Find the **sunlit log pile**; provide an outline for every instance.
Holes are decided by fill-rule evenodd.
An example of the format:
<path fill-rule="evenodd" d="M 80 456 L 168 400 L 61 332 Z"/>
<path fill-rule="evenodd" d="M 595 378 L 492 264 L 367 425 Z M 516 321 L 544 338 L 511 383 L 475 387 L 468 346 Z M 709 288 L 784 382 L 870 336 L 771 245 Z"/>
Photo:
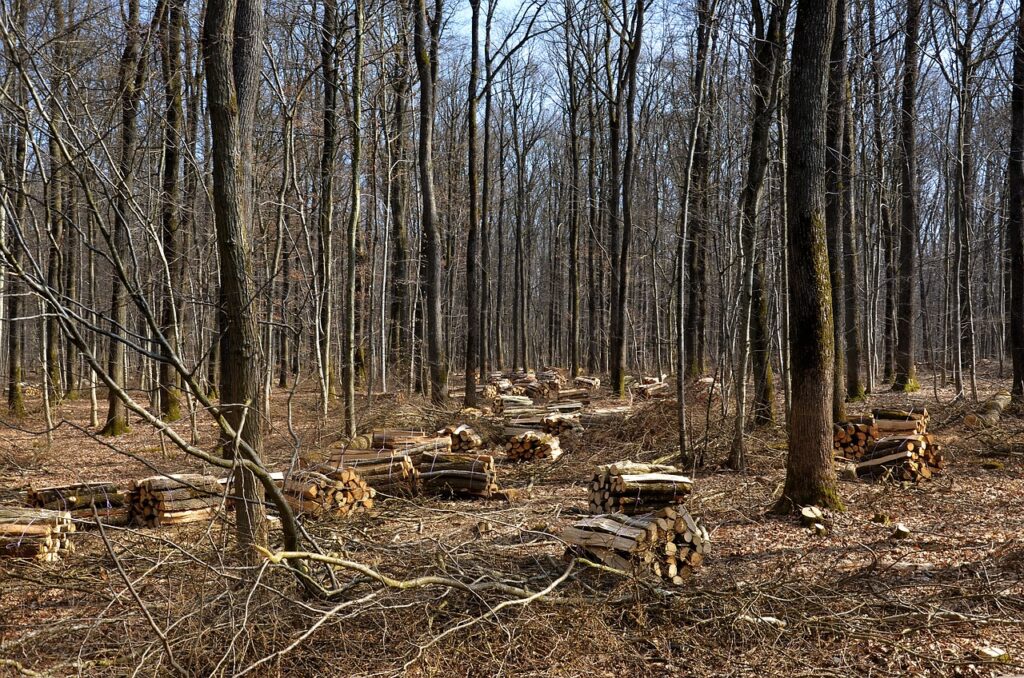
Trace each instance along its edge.
<path fill-rule="evenodd" d="M 28 558 L 44 562 L 53 562 L 74 551 L 74 545 L 69 538 L 76 529 L 70 513 L 66 511 L 32 508 L 0 507 L 0 557 Z"/>
<path fill-rule="evenodd" d="M 591 555 L 602 564 L 613 569 L 643 577 L 654 577 L 680 586 L 693 568 L 700 566 L 710 547 L 710 538 L 706 528 L 682 507 L 664 507 L 658 511 L 632 517 L 621 513 L 599 515 L 585 518 L 562 530 L 559 536 L 572 550 Z"/>
<path fill-rule="evenodd" d="M 216 477 L 198 474 L 179 474 L 171 476 L 152 476 L 134 482 L 131 493 L 131 516 L 134 522 L 143 526 L 154 527 L 181 524 L 211 519 L 222 505 L 224 489 Z"/>
<path fill-rule="evenodd" d="M 683 503 L 692 493 L 693 482 L 674 466 L 646 464 L 631 462 L 620 462 L 614 464 L 598 466 L 589 487 L 589 512 L 596 514 L 620 512 L 628 514 L 640 514 Z"/>
<path fill-rule="evenodd" d="M 36 487 L 30 488 L 27 495 L 27 504 L 33 507 L 67 511 L 75 521 L 84 526 L 94 525 L 97 518 L 106 525 L 123 526 L 129 524 L 131 495 L 113 483 L 107 482 L 88 482 L 67 485 Z"/>
<path fill-rule="evenodd" d="M 487 498 L 500 491 L 498 484 L 496 466 L 493 456 L 484 454 L 445 452 L 427 452 L 422 455 L 419 468 L 419 478 L 424 491 L 456 495 L 463 495 Z"/>

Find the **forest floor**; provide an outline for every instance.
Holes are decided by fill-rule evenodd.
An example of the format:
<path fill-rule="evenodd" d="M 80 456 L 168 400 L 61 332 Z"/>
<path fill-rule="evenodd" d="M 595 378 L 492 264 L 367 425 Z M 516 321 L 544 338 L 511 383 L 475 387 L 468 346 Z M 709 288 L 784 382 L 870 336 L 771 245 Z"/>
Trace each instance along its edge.
<path fill-rule="evenodd" d="M 952 392 L 924 373 L 922 391 L 910 397 L 882 392 L 848 405 L 850 414 L 875 407 L 925 403 L 932 414 L 930 429 L 944 445 L 949 466 L 932 481 L 916 485 L 841 482 L 846 512 L 829 514 L 830 534 L 814 537 L 795 520 L 768 514 L 783 484 L 786 441 L 781 426 L 754 432 L 750 438 L 750 471 L 740 474 L 719 469 L 731 436 L 718 399 L 691 403 L 689 428 L 708 465 L 696 470 L 691 512 L 703 518 L 712 534 L 712 553 L 684 586 L 661 590 L 577 565 L 556 589 L 529 604 L 500 605 L 507 593 L 473 594 L 440 586 L 387 591 L 341 572 L 345 596 L 329 603 L 302 597 L 284 568 L 263 568 L 257 589 L 242 583 L 229 541 L 230 517 L 178 528 L 89 530 L 76 533 L 77 553 L 48 565 L 0 558 L 0 675 L 173 676 L 172 664 L 193 675 L 326 676 L 621 676 L 1002 675 L 1024 668 L 1024 419 L 1008 415 L 985 433 L 967 432 L 960 421 L 968 406 L 950 403 Z M 586 490 L 594 464 L 630 459 L 647 461 L 670 455 L 675 444 L 674 402 L 637 403 L 627 419 L 562 441 L 566 452 L 557 462 L 500 467 L 500 484 L 523 490 L 520 501 L 458 501 L 432 497 L 380 501 L 370 514 L 306 525 L 329 549 L 402 580 L 433 573 L 467 581 L 499 581 L 537 591 L 555 582 L 571 564 L 554 532 L 587 510 Z M 89 402 L 64 401 L 48 447 L 37 410 L 18 427 L 0 426 L 0 505 L 18 505 L 30 485 L 85 480 L 122 480 L 195 468 L 141 423 L 119 440 L 99 439 L 88 426 Z M 274 397 L 266 457 L 271 468 L 285 467 L 298 448 L 308 456 L 323 455 L 339 434 L 316 425 L 314 395 L 299 393 L 292 398 L 289 428 L 287 394 Z M 441 427 L 455 416 L 398 396 L 368 402 L 360 430 L 381 426 Z M 975 656 L 986 645 L 1005 649 L 1008 661 L 987 664 Z M 879 515 L 910 527 L 911 537 L 896 542 Z M 1008 384 L 985 377 L 978 383 L 981 400 Z M 196 431 L 199 443 L 212 450 L 216 437 L 205 423 Z M 188 420 L 176 427 L 189 436 Z"/>

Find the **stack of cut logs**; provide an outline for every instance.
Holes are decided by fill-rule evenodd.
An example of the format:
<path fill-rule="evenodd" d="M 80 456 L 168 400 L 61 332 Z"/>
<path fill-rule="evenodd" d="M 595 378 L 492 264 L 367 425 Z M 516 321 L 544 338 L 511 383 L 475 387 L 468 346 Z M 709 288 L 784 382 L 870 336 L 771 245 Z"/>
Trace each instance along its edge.
<path fill-rule="evenodd" d="M 461 452 L 469 452 L 483 447 L 483 438 L 467 425 L 453 425 L 445 428 L 438 434 L 450 436 L 451 443 L 451 451 L 456 453 Z"/>
<path fill-rule="evenodd" d="M 121 490 L 116 484 L 107 482 L 89 482 L 77 484 L 31 488 L 28 492 L 27 503 L 32 507 L 68 511 L 74 520 L 82 522 L 86 525 L 95 524 L 96 517 L 106 525 L 127 525 L 129 521 L 129 506 L 131 502 L 129 494 Z"/>
<path fill-rule="evenodd" d="M 451 438 L 446 435 L 439 436 L 418 431 L 390 430 L 374 430 L 371 440 L 361 440 L 369 447 L 376 449 L 385 449 L 396 450 L 408 455 L 414 466 L 419 466 L 421 455 L 426 452 L 435 451 L 451 451 Z"/>
<path fill-rule="evenodd" d="M 383 449 L 361 449 L 347 448 L 333 452 L 322 473 L 329 474 L 347 468 L 355 469 L 364 482 L 378 493 L 391 496 L 414 496 L 418 491 L 418 471 L 409 454 L 401 450 Z"/>
<path fill-rule="evenodd" d="M 578 416 L 557 413 L 553 413 L 544 416 L 541 423 L 543 432 L 553 435 L 558 436 L 568 433 L 583 431 Z"/>
<path fill-rule="evenodd" d="M 628 514 L 640 514 L 685 502 L 692 490 L 692 481 L 675 467 L 631 462 L 620 462 L 615 464 L 598 466 L 589 487 L 589 512 L 596 514 L 620 512 Z"/>
<path fill-rule="evenodd" d="M 549 434 L 531 430 L 516 435 L 510 436 L 505 447 L 508 460 L 514 462 L 524 462 L 545 459 L 555 461 L 561 456 L 562 452 L 558 438 Z"/>
<path fill-rule="evenodd" d="M 343 468 L 325 473 L 310 470 L 302 470 L 294 472 L 284 480 L 284 496 L 295 511 L 320 516 L 346 516 L 353 512 L 372 508 L 375 490 L 367 484 L 353 468 Z"/>
<path fill-rule="evenodd" d="M 601 383 L 600 378 L 596 377 L 578 376 L 574 378 L 574 385 L 578 388 L 589 390 L 597 390 L 600 386 Z"/>
<path fill-rule="evenodd" d="M 520 395 L 510 395 L 502 394 L 493 404 L 492 409 L 497 414 L 513 415 L 523 410 L 529 410 L 534 408 L 533 400 L 529 397 Z"/>
<path fill-rule="evenodd" d="M 70 539 L 70 534 L 76 530 L 70 513 L 66 511 L 32 508 L 18 508 L 0 507 L 0 557 L 30 558 L 44 562 L 58 561 L 61 556 L 74 551 L 74 546 Z"/>
<path fill-rule="evenodd" d="M 667 397 L 671 394 L 671 390 L 663 375 L 660 377 L 643 377 L 640 383 L 634 387 L 634 391 L 640 399 L 646 399 Z"/>
<path fill-rule="evenodd" d="M 485 497 L 489 497 L 499 490 L 495 462 L 491 455 L 437 451 L 439 452 L 426 452 L 422 455 L 419 470 L 419 477 L 424 489 L 443 493 Z"/>
<path fill-rule="evenodd" d="M 580 520 L 561 531 L 560 536 L 569 546 L 593 555 L 604 565 L 623 572 L 639 575 L 651 575 L 679 586 L 692 569 L 700 565 L 710 546 L 708 531 L 681 506 L 675 506 L 639 516 L 628 516 L 620 513 L 594 516 Z"/>
<path fill-rule="evenodd" d="M 178 474 L 171 476 L 154 476 L 133 482 L 131 506 L 132 519 L 140 525 L 153 527 L 180 524 L 211 519 L 221 505 L 224 491 L 217 478 L 198 474 Z"/>
<path fill-rule="evenodd" d="M 945 460 L 941 447 L 927 431 L 929 416 L 925 408 L 913 408 L 906 410 L 874 409 L 872 417 L 860 417 L 834 426 L 834 446 L 842 460 L 855 463 L 858 475 L 917 482 L 931 478 L 934 472 L 944 468 Z"/>
<path fill-rule="evenodd" d="M 869 416 L 862 416 L 858 417 L 852 417 L 847 421 L 834 424 L 833 429 L 833 440 L 834 448 L 840 456 L 849 459 L 856 459 L 861 457 L 880 436 L 873 417 Z"/>

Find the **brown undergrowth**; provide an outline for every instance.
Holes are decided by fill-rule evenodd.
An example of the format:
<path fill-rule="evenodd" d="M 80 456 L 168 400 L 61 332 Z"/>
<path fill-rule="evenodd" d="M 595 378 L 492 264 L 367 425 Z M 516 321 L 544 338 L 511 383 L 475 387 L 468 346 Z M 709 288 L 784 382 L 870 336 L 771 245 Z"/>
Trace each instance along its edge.
<path fill-rule="evenodd" d="M 932 431 L 944 441 L 951 464 L 935 482 L 913 486 L 840 483 L 848 512 L 828 516 L 829 535 L 813 537 L 795 521 L 767 515 L 782 485 L 786 437 L 780 427 L 750 432 L 750 471 L 740 475 L 717 468 L 727 451 L 730 421 L 719 399 L 693 406 L 688 421 L 692 445 L 704 454 L 691 507 L 712 529 L 713 553 L 683 588 L 657 589 L 577 564 L 551 592 L 526 606 L 498 586 L 470 591 L 440 585 L 394 590 L 346 569 L 335 572 L 341 595 L 329 602 L 301 596 L 292 578 L 279 565 L 243 572 L 232 554 L 230 518 L 172 529 L 112 529 L 78 534 L 76 554 L 60 563 L 41 565 L 0 559 L 0 672 L 95 676 L 174 676 L 176 664 L 187 675 L 423 676 L 986 675 L 1013 671 L 1024 659 L 1024 421 L 1006 416 L 995 430 L 968 433 L 959 422 L 966 407 L 924 375 L 925 392 L 909 396 L 878 392 L 850 409 L 926 402 L 932 412 Z M 566 452 L 557 462 L 500 468 L 501 484 L 522 490 L 520 501 L 457 501 L 434 497 L 380 501 L 371 515 L 306 524 L 324 551 L 404 580 L 427 575 L 539 591 L 559 580 L 571 566 L 554 532 L 584 511 L 592 466 L 621 459 L 654 460 L 673 455 L 677 438 L 674 402 L 636 403 L 629 416 L 562 441 Z M 139 424 L 117 441 L 96 439 L 88 427 L 88 401 L 63 402 L 51 446 L 46 446 L 37 410 L 18 426 L 0 431 L 0 504 L 14 504 L 29 484 L 140 477 L 154 472 L 198 469 Z M 342 438 L 336 426 L 317 423 L 312 393 L 274 398 L 267 454 L 270 466 L 285 466 L 297 453 L 317 455 Z M 406 396 L 365 400 L 359 429 L 388 426 L 434 430 L 458 417 Z M 984 645 L 1006 649 L 1009 664 L 986 664 L 973 656 Z M 200 443 L 212 447 L 215 433 L 203 424 L 195 432 Z M 895 521 L 910 527 L 910 539 L 890 539 Z M 996 391 L 999 381 L 982 381 L 982 395 Z M 187 418 L 175 426 L 191 436 Z"/>

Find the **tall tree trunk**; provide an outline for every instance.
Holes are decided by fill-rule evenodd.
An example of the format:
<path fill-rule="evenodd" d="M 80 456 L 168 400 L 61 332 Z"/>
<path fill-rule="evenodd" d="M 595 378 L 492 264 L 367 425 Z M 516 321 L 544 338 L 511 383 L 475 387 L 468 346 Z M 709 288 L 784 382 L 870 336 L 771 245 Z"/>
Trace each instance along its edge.
<path fill-rule="evenodd" d="M 1011 130 L 1008 172 L 1008 199 L 1007 220 L 1010 278 L 1009 302 L 1010 306 L 1010 352 L 1012 364 L 1012 396 L 1017 403 L 1024 402 L 1024 4 L 1017 15 L 1017 30 L 1014 48 L 1013 77 L 1011 96 Z"/>
<path fill-rule="evenodd" d="M 251 190 L 253 175 L 251 144 L 263 38 L 263 0 L 209 0 L 203 30 L 203 54 L 205 63 L 213 165 L 213 202 L 220 270 L 223 327 L 220 361 L 220 414 L 244 444 L 238 445 L 234 439 L 222 439 L 224 456 L 260 465 L 263 445 L 264 414 L 261 410 L 259 336 L 252 285 L 249 226 L 253 213 Z M 267 529 L 263 502 L 264 490 L 253 473 L 241 464 L 237 464 L 233 480 L 237 536 L 243 557 L 253 558 L 252 547 L 267 545 Z"/>
<path fill-rule="evenodd" d="M 916 288 L 918 224 L 917 203 L 916 102 L 916 93 L 919 70 L 919 39 L 921 16 L 921 0 L 908 0 L 905 33 L 905 57 L 900 116 L 901 206 L 900 232 L 899 281 L 897 312 L 896 370 L 893 387 L 894 391 L 912 392 L 919 388 L 916 376 L 915 326 L 918 306 Z"/>
<path fill-rule="evenodd" d="M 340 25 L 336 0 L 325 0 L 321 33 L 321 67 L 323 74 L 323 140 L 321 148 L 319 190 L 317 244 L 317 272 L 320 286 L 318 304 L 318 351 L 321 385 L 321 414 L 326 417 L 329 398 L 334 394 L 331 354 L 332 328 L 333 247 L 334 183 L 337 150 L 338 100 L 340 85 L 339 79 L 338 48 Z"/>
<path fill-rule="evenodd" d="M 23 383 L 24 379 L 24 329 L 21 321 L 23 285 L 17 276 L 11 276 L 8 285 L 8 384 L 7 393 L 8 413 L 17 418 L 24 416 L 25 412 Z M 5 171 L 5 179 L 14 193 L 12 209 L 7 213 L 8 223 L 0 224 L 0 228 L 10 229 L 9 243 L 18 266 L 22 265 L 24 252 L 14 235 L 21 227 L 27 205 L 25 186 L 28 123 L 27 119 L 18 120 L 14 127 L 11 147 L 6 155 L 9 161 Z M 21 36 L 26 35 L 28 12 L 28 0 L 16 0 L 11 12 Z M 6 47 L 8 57 L 18 70 L 24 68 L 27 56 L 23 45 L 7 42 Z M 22 78 L 16 78 L 13 95 L 15 105 L 22 110 L 27 110 L 28 94 Z"/>
<path fill-rule="evenodd" d="M 119 94 L 121 113 L 121 146 L 118 170 L 119 184 L 114 213 L 114 243 L 118 256 L 127 251 L 129 244 L 129 218 L 134 175 L 134 158 L 138 139 L 137 120 L 144 79 L 144 63 L 141 51 L 141 31 L 138 0 L 130 0 L 126 29 L 126 44 L 121 58 L 119 78 Z M 124 388 L 126 379 L 124 335 L 126 331 L 128 303 L 126 291 L 116 272 L 112 275 L 111 308 L 111 336 L 109 344 L 108 369 L 113 381 Z M 114 390 L 108 391 L 108 412 L 102 434 L 112 436 L 120 435 L 128 430 L 127 409 Z"/>
<path fill-rule="evenodd" d="M 844 306 L 843 228 L 845 191 L 843 184 L 843 168 L 846 162 L 843 152 L 843 147 L 847 90 L 847 55 L 846 42 L 847 8 L 846 0 L 838 0 L 836 8 L 835 34 L 831 46 L 827 132 L 827 156 L 826 160 L 827 178 L 826 220 L 833 317 L 833 380 L 833 421 L 845 421 L 845 375 Z"/>
<path fill-rule="evenodd" d="M 168 0 L 161 27 L 162 45 L 161 59 L 164 84 L 165 109 L 163 125 L 163 169 L 161 203 L 162 244 L 167 271 L 160 275 L 163 284 L 162 299 L 161 331 L 166 342 L 162 352 L 164 358 L 160 365 L 160 402 L 161 414 L 166 421 L 175 421 L 180 418 L 180 379 L 170 360 L 178 342 L 178 328 L 180 309 L 177 292 L 181 287 L 184 271 L 179 242 L 179 206 L 181 199 L 179 184 L 181 146 L 184 136 L 181 58 L 182 34 L 184 30 L 184 15 L 182 0 Z"/>
<path fill-rule="evenodd" d="M 431 400 L 438 405 L 447 402 L 447 361 L 442 333 L 441 290 L 442 281 L 441 266 L 441 247 L 434 190 L 433 151 L 433 135 L 435 102 L 434 85 L 437 74 L 437 49 L 442 20 L 442 0 L 435 0 L 433 16 L 428 18 L 426 0 L 414 0 L 414 51 L 420 83 L 420 123 L 418 157 L 421 199 L 422 249 L 426 303 L 423 314 L 426 328 L 427 360 L 430 373 Z"/>
<path fill-rule="evenodd" d="M 343 359 L 343 391 L 345 430 L 346 436 L 353 437 L 356 433 L 355 400 L 356 347 L 356 316 L 357 292 L 356 288 L 357 248 L 357 236 L 360 217 L 360 166 L 362 151 L 362 131 L 363 15 L 363 0 L 355 0 L 354 15 L 355 26 L 354 31 L 355 49 L 352 80 L 352 104 L 351 127 L 352 142 L 351 155 L 351 203 L 347 233 L 345 301 L 345 318 L 342 347 Z"/>
<path fill-rule="evenodd" d="M 861 330 L 862 322 L 860 295 L 862 273 L 858 251 L 860 244 L 860 228 L 855 209 L 853 184 L 855 131 L 850 88 L 848 79 L 843 113 L 844 117 L 842 184 L 842 218 L 844 277 L 844 341 L 846 357 L 845 363 L 846 373 L 845 394 L 849 401 L 863 400 L 865 390 L 862 380 L 861 350 L 862 340 Z"/>
<path fill-rule="evenodd" d="M 469 223 L 466 256 L 466 304 L 465 391 L 464 403 L 468 407 L 476 407 L 477 401 L 476 386 L 479 366 L 480 328 L 477 320 L 480 316 L 479 287 L 478 273 L 480 254 L 480 216 L 478 190 L 477 135 L 477 119 L 479 64 L 480 0 L 470 0 L 472 15 L 471 58 L 468 89 L 467 124 L 469 215 Z"/>
<path fill-rule="evenodd" d="M 789 97 L 787 148 L 787 223 L 790 331 L 790 350 L 795 359 L 792 368 L 792 410 L 789 422 L 789 446 L 785 485 L 777 509 L 783 511 L 810 504 L 842 508 L 832 461 L 831 399 L 833 358 L 832 310 L 825 225 L 825 192 L 826 128 L 830 49 L 835 26 L 835 0 L 798 0 L 790 82 L 791 91 L 801 95 Z"/>
<path fill-rule="evenodd" d="M 409 75 L 407 71 L 407 46 L 403 39 L 397 48 L 396 62 L 391 80 L 393 103 L 393 143 L 391 167 L 388 172 L 391 219 L 391 239 L 392 253 L 390 279 L 391 293 L 389 343 L 391 354 L 390 364 L 405 365 L 408 358 L 408 343 L 405 339 L 409 324 L 411 304 L 408 275 L 408 263 L 410 255 L 408 229 L 408 202 L 409 188 L 408 175 L 409 157 L 406 115 L 409 92 Z"/>

